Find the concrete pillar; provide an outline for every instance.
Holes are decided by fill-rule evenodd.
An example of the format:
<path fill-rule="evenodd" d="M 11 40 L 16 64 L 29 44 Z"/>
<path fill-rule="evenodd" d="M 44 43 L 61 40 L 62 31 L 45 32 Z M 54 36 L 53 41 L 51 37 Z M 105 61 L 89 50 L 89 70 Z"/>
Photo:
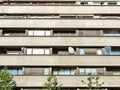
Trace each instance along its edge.
<path fill-rule="evenodd" d="M 2 31 L 4 30 L 0 29 L 0 36 L 2 36 Z"/>
<path fill-rule="evenodd" d="M 52 73 L 52 67 L 50 67 L 49 72 L 50 76 Z"/>

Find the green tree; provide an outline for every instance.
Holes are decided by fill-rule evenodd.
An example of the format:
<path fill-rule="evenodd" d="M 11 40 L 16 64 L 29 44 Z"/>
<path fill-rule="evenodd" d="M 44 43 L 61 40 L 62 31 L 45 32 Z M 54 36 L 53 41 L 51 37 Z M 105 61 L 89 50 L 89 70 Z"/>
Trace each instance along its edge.
<path fill-rule="evenodd" d="M 7 67 L 4 67 L 4 69 L 0 71 L 0 90 L 13 90 L 13 88 L 15 85 L 15 81 L 13 79 L 13 75 L 8 72 Z"/>
<path fill-rule="evenodd" d="M 58 85 L 58 83 L 57 79 L 55 75 L 50 75 L 47 80 L 47 82 L 45 82 L 43 90 L 60 90 L 61 85 Z"/>
<path fill-rule="evenodd" d="M 100 83 L 99 81 L 99 77 L 97 76 L 93 76 L 90 72 L 88 75 L 87 82 L 86 82 L 82 80 L 81 81 L 82 83 L 87 84 L 89 90 L 96 89 L 94 90 L 99 90 L 102 86 L 104 83 L 105 82 Z M 104 90 L 104 89 L 103 88 L 103 90 Z"/>

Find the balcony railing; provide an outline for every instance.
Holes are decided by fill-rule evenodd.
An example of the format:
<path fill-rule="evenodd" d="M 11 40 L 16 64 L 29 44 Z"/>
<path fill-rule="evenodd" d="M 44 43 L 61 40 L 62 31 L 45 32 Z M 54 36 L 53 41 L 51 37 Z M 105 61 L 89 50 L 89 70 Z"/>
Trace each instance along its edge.
<path fill-rule="evenodd" d="M 120 72 L 118 71 L 109 71 L 105 72 L 105 75 L 120 75 Z"/>
<path fill-rule="evenodd" d="M 18 33 L 14 34 L 10 33 L 7 33 L 0 35 L 2 37 L 16 37 L 14 36 L 19 37 L 120 37 L 120 34 L 109 34 L 97 35 L 99 36 L 90 34 L 88 35 L 83 35 L 85 36 L 81 35 L 82 36 L 75 34 L 77 33 L 56 33 L 52 35 L 47 36 L 45 35 L 26 35 L 25 33 L 21 34 Z"/>
<path fill-rule="evenodd" d="M 0 32 L 0 36 L 3 37 L 119 37 L 120 35 L 120 31 L 117 29 L 113 31 L 114 30 L 103 30 L 105 29 L 101 30 L 90 30 L 92 29 L 88 30 L 83 30 L 85 29 L 81 30 L 75 30 L 69 31 L 69 29 L 65 31 L 59 30 L 59 31 L 51 29 L 52 30 L 46 30 L 48 29 L 44 30 L 40 29 L 36 30 L 32 29 L 34 30 L 29 30 L 25 29 L 27 30 L 24 29 L 18 32 L 16 28 L 14 31 L 8 29 L 8 30 L 6 29 L 5 31 L 1 29 Z M 114 33 L 111 33 L 112 32 Z"/>
<path fill-rule="evenodd" d="M 2 5 L 70 5 L 83 6 L 92 6 L 90 5 L 97 6 L 113 6 L 120 5 L 120 2 L 118 1 L 119 2 L 115 1 L 107 1 L 109 2 L 106 1 L 102 2 L 104 1 L 99 2 L 101 1 L 94 2 L 90 1 L 91 2 L 83 1 L 74 1 L 76 0 L 72 1 L 60 1 L 62 2 L 55 0 L 57 1 L 52 1 L 46 2 L 48 1 L 44 2 L 40 2 L 26 1 L 27 2 L 23 1 L 14 2 L 16 1 L 3 2 L 5 1 L 1 2 L 0 3 Z"/>
<path fill-rule="evenodd" d="M 120 19 L 120 15 L 109 15 L 111 14 L 107 15 L 78 15 L 80 14 L 76 15 L 72 14 L 73 15 L 69 14 L 65 15 L 66 14 L 62 15 L 51 15 L 53 14 L 49 15 L 40 15 L 42 14 L 38 15 L 40 14 L 32 15 L 33 14 L 29 15 L 24 15 L 26 14 L 22 15 L 23 14 L 19 15 L 15 14 L 11 15 L 7 14 L 9 15 L 2 15 L 4 14 L 0 15 L 0 19 L 103 19 L 101 20 L 108 19 Z"/>

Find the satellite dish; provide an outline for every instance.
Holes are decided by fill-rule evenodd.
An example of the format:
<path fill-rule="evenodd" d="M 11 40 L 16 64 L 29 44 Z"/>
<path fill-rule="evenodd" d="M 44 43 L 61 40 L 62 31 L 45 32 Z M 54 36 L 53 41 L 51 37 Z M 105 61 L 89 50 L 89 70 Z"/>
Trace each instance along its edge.
<path fill-rule="evenodd" d="M 102 55 L 102 50 L 101 49 L 97 49 L 97 55 Z"/>
<path fill-rule="evenodd" d="M 74 48 L 70 47 L 68 47 L 68 51 L 70 54 L 74 54 L 75 52 Z"/>

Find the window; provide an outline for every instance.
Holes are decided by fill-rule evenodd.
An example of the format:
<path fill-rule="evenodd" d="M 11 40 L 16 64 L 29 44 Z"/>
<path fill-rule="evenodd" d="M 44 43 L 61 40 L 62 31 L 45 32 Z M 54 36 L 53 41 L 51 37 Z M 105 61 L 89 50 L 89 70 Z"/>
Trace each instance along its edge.
<path fill-rule="evenodd" d="M 117 2 L 108 2 L 108 5 L 117 5 Z"/>
<path fill-rule="evenodd" d="M 69 69 L 65 69 L 64 73 L 65 72 L 64 74 L 66 75 L 70 75 L 70 70 Z"/>
<path fill-rule="evenodd" d="M 50 36 L 51 35 L 51 31 L 50 30 L 46 30 L 45 32 L 45 36 Z"/>
<path fill-rule="evenodd" d="M 33 36 L 34 34 L 33 35 L 33 30 L 29 30 L 28 32 L 28 36 Z"/>
<path fill-rule="evenodd" d="M 85 69 L 80 68 L 79 72 L 81 76 L 82 75 L 85 75 Z"/>
<path fill-rule="evenodd" d="M 93 2 L 93 5 L 100 5 L 100 2 Z"/>
<path fill-rule="evenodd" d="M 42 55 L 43 54 L 50 54 L 50 48 L 27 48 L 27 54 L 38 54 Z"/>
<path fill-rule="evenodd" d="M 89 73 L 92 73 L 90 68 L 86 68 L 85 70 L 87 70 L 85 72 L 87 76 Z"/>
<path fill-rule="evenodd" d="M 97 75 L 97 69 L 94 68 L 92 69 L 91 70 L 92 75 Z"/>
<path fill-rule="evenodd" d="M 8 68 L 8 72 L 13 75 L 22 75 L 23 74 L 22 69 L 23 68 Z M 0 70 L 4 70 L 2 69 L 0 69 Z"/>
<path fill-rule="evenodd" d="M 117 2 L 117 5 L 120 5 L 120 2 Z"/>
<path fill-rule="evenodd" d="M 44 49 L 33 49 L 33 54 L 44 54 Z"/>
<path fill-rule="evenodd" d="M 44 75 L 49 75 L 49 68 L 44 68 Z"/>
<path fill-rule="evenodd" d="M 34 32 L 34 36 L 44 36 L 45 35 L 45 31 L 40 31 L 34 30 L 36 31 L 32 31 Z"/>
<path fill-rule="evenodd" d="M 28 36 L 50 36 L 51 35 L 51 31 L 49 30 L 28 30 Z"/>
<path fill-rule="evenodd" d="M 110 55 L 111 53 L 111 47 L 105 47 L 105 53 L 106 55 Z"/>
<path fill-rule="evenodd" d="M 22 75 L 22 69 L 8 69 L 8 72 L 14 75 Z"/>
<path fill-rule="evenodd" d="M 93 2 L 88 2 L 88 5 L 94 5 Z"/>
<path fill-rule="evenodd" d="M 32 48 L 27 48 L 27 54 L 32 54 Z"/>
<path fill-rule="evenodd" d="M 111 50 L 111 55 L 120 55 L 120 48 L 118 47 L 112 47 Z"/>
<path fill-rule="evenodd" d="M 80 1 L 76 1 L 75 4 L 76 5 L 81 5 L 81 2 Z"/>
<path fill-rule="evenodd" d="M 71 69 L 71 75 L 75 75 L 75 70 L 73 69 Z"/>
<path fill-rule="evenodd" d="M 57 69 L 53 69 L 53 75 L 58 75 L 58 70 Z"/>
<path fill-rule="evenodd" d="M 17 69 L 8 69 L 8 72 L 12 74 L 13 75 L 17 75 Z"/>
<path fill-rule="evenodd" d="M 46 54 L 50 54 L 50 49 L 44 49 L 45 53 Z"/>
<path fill-rule="evenodd" d="M 18 69 L 18 75 L 22 75 L 23 72 L 22 69 Z"/>
<path fill-rule="evenodd" d="M 108 2 L 101 2 L 102 5 L 108 5 Z"/>
<path fill-rule="evenodd" d="M 93 75 L 97 75 L 97 68 L 80 68 L 79 71 L 80 75 L 88 75 L 90 73 Z"/>
<path fill-rule="evenodd" d="M 88 2 L 81 2 L 81 5 L 88 5 Z"/>
<path fill-rule="evenodd" d="M 71 19 L 75 19 L 76 17 L 76 15 L 60 15 L 60 18 Z"/>
<path fill-rule="evenodd" d="M 79 50 L 79 54 L 82 55 L 86 54 L 85 53 L 83 48 L 80 48 Z"/>
<path fill-rule="evenodd" d="M 54 68 L 53 70 L 53 74 L 56 75 L 75 75 L 75 70 L 74 69 L 66 68 Z"/>
<path fill-rule="evenodd" d="M 65 74 L 65 70 L 63 69 L 59 69 L 59 75 L 64 75 Z"/>

